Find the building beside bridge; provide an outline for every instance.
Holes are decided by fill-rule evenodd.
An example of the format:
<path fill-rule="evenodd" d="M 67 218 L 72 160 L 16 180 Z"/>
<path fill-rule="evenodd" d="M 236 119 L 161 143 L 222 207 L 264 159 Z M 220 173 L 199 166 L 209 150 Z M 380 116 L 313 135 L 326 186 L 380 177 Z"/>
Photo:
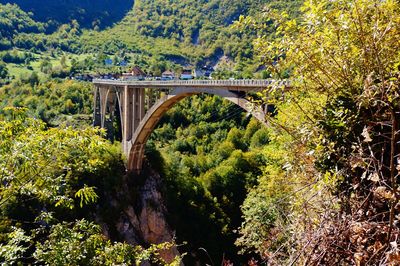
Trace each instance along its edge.
<path fill-rule="evenodd" d="M 164 80 L 171 80 L 175 79 L 175 73 L 169 70 L 165 71 L 162 74 L 161 78 Z"/>
<path fill-rule="evenodd" d="M 184 69 L 181 74 L 180 77 L 180 79 L 184 80 L 188 80 L 193 79 L 193 77 L 192 70 L 188 69 Z"/>
<path fill-rule="evenodd" d="M 136 66 L 132 67 L 129 72 L 123 73 L 121 78 L 124 80 L 144 80 L 146 76 L 146 74 L 140 67 Z"/>

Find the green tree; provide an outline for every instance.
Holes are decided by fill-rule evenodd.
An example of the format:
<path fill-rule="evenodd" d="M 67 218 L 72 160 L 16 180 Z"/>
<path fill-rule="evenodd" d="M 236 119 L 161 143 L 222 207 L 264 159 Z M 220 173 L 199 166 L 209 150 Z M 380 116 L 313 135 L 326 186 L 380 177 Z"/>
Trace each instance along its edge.
<path fill-rule="evenodd" d="M 247 149 L 247 146 L 243 138 L 243 134 L 239 129 L 235 128 L 234 128 L 230 130 L 227 137 L 227 141 L 231 142 L 234 146 L 236 149 L 240 149 L 244 151 Z"/>
<path fill-rule="evenodd" d="M 7 77 L 8 75 L 8 71 L 7 67 L 5 63 L 0 61 L 0 79 L 3 79 Z"/>
<path fill-rule="evenodd" d="M 37 86 L 39 83 L 39 77 L 38 75 L 34 70 L 29 77 L 28 79 L 29 83 L 32 87 Z"/>
<path fill-rule="evenodd" d="M 40 69 L 43 73 L 48 74 L 50 74 L 52 70 L 52 66 L 53 67 L 49 59 L 47 58 L 43 60 L 40 64 Z"/>
<path fill-rule="evenodd" d="M 179 257 L 175 261 L 169 264 L 166 263 L 157 257 L 157 252 L 170 248 L 172 245 L 168 243 L 157 245 L 152 245 L 149 249 L 144 249 L 138 246 L 134 247 L 125 243 L 112 243 L 104 238 L 101 232 L 100 227 L 85 220 L 79 220 L 73 224 L 61 223 L 52 227 L 49 237 L 43 244 L 38 243 L 34 256 L 38 262 L 48 265 L 57 265 L 61 266 L 66 265 L 119 265 L 123 264 L 128 265 L 138 265 L 145 261 L 152 261 L 160 265 L 179 265 Z"/>
<path fill-rule="evenodd" d="M 62 68 L 66 68 L 67 66 L 66 61 L 67 63 L 67 57 L 63 54 L 60 59 L 60 64 Z"/>
<path fill-rule="evenodd" d="M 250 146 L 254 148 L 258 148 L 262 147 L 267 144 L 268 144 L 269 140 L 268 131 L 265 129 L 259 129 L 259 130 L 255 132 L 253 136 L 251 137 Z"/>

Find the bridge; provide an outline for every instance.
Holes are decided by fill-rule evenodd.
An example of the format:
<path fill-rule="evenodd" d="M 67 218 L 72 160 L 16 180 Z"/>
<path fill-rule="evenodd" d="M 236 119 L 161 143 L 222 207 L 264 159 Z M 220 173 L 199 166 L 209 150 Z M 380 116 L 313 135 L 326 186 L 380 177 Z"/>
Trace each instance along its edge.
<path fill-rule="evenodd" d="M 262 91 L 273 86 L 286 87 L 289 85 L 284 81 L 279 82 L 272 80 L 179 80 L 157 81 L 129 81 L 98 79 L 94 79 L 93 83 L 95 87 L 94 96 L 94 126 L 98 126 L 112 131 L 114 119 L 117 111 L 120 114 L 123 152 L 127 157 L 128 162 L 127 167 L 128 171 L 140 172 L 143 162 L 145 145 L 149 136 L 165 112 L 166 112 L 176 103 L 188 96 L 205 93 L 220 96 L 236 104 L 252 115 L 261 122 L 265 124 L 266 110 L 265 106 L 258 106 L 250 102 L 246 96 L 250 93 Z"/>

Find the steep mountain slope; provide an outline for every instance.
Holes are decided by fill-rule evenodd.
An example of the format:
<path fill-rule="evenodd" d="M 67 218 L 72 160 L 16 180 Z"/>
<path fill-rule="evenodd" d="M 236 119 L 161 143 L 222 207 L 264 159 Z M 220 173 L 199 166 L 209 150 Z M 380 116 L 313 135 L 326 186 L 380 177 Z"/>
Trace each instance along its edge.
<path fill-rule="evenodd" d="M 36 49 L 43 50 L 56 48 L 75 53 L 86 53 L 101 52 L 111 55 L 123 51 L 140 55 L 136 61 L 148 61 L 152 58 L 156 61 L 169 61 L 181 65 L 188 65 L 203 64 L 210 58 L 214 61 L 223 55 L 228 56 L 236 61 L 245 61 L 252 58 L 252 50 L 251 41 L 257 33 L 253 32 L 243 32 L 230 26 L 241 15 L 257 14 L 265 5 L 273 6 L 293 14 L 301 1 L 293 0 L 283 3 L 275 0 L 201 0 L 197 1 L 181 0 L 147 0 L 127 1 L 119 0 L 113 1 L 107 0 L 97 1 L 95 6 L 89 0 L 79 1 L 74 0 L 44 1 L 0 0 L 0 3 L 16 3 L 25 11 L 32 11 L 32 13 L 24 13 L 15 6 L 0 6 L 3 16 L 7 21 L 3 24 L 8 27 L 13 24 L 13 35 L 2 35 L 10 40 L 2 46 L 7 49 L 13 46 L 24 49 Z M 26 24 L 31 25 L 28 29 L 20 28 L 19 17 L 25 18 Z M 31 36 L 12 37 L 22 32 L 32 32 Z M 56 30 L 61 23 L 71 23 L 71 27 L 63 26 Z M 52 35 L 36 34 L 39 32 L 45 32 Z M 100 31 L 102 27 L 111 25 L 107 29 Z M 90 30 L 79 30 L 86 28 Z"/>
<path fill-rule="evenodd" d="M 0 0 L 1 4 L 10 3 L 14 3 L 21 7 L 25 11 L 33 13 L 33 18 L 38 21 L 45 22 L 52 20 L 56 24 L 68 23 L 72 20 L 77 20 L 82 26 L 91 28 L 96 25 L 100 27 L 109 26 L 116 22 L 120 21 L 131 8 L 133 4 L 133 0 L 98 0 L 94 1 L 88 0 L 60 0 L 56 1 L 52 0 L 32 0 L 28 1 L 24 0 Z"/>
<path fill-rule="evenodd" d="M 258 14 L 266 5 L 276 7 L 294 14 L 301 1 L 295 0 L 288 1 L 283 4 L 279 1 L 263 0 L 230 0 L 214 0 L 210 1 L 204 0 L 194 1 L 180 0 L 137 0 L 133 8 L 122 21 L 110 29 L 100 32 L 85 32 L 82 41 L 85 45 L 85 50 L 98 49 L 109 52 L 111 46 L 116 50 L 123 48 L 153 57 L 160 56 L 158 60 L 171 60 L 176 62 L 190 64 L 202 64 L 210 58 L 214 59 L 226 55 L 238 61 L 245 61 L 252 58 L 252 41 L 257 34 L 253 32 L 243 32 L 230 26 L 241 15 Z"/>

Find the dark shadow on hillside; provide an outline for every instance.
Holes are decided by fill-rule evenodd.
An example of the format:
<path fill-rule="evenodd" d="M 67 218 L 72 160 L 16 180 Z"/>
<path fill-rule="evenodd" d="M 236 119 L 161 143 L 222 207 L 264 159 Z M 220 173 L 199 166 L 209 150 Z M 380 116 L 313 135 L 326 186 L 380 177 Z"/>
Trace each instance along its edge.
<path fill-rule="evenodd" d="M 57 24 L 68 23 L 75 19 L 83 28 L 93 28 L 97 26 L 100 29 L 110 26 L 115 23 L 120 21 L 133 6 L 134 0 L 54 0 L 0 0 L 0 3 L 4 4 L 9 3 L 14 3 L 20 6 L 25 11 L 32 12 L 34 20 L 45 22 L 53 21 Z"/>

